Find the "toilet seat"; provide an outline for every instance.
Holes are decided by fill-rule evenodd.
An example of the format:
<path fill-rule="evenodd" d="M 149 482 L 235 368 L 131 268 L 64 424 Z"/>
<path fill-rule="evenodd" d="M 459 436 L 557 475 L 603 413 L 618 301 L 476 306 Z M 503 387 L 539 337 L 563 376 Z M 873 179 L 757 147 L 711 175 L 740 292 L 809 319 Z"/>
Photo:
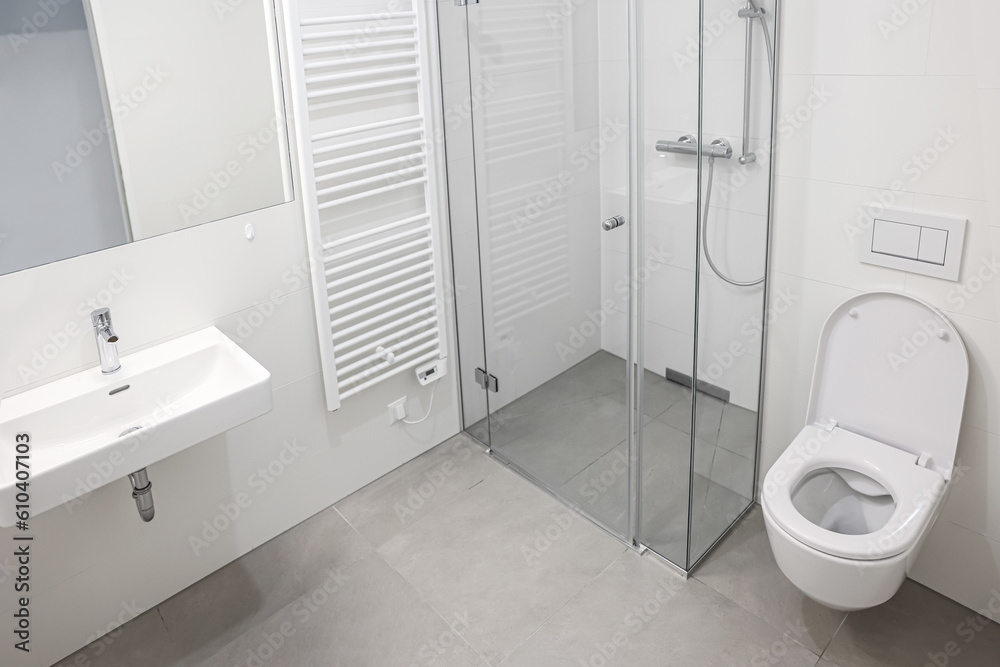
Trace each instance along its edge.
<path fill-rule="evenodd" d="M 770 470 L 765 479 L 761 504 L 777 525 L 796 540 L 823 553 L 853 560 L 877 560 L 893 557 L 913 547 L 934 515 L 948 483 L 940 473 L 920 466 L 916 455 L 840 428 L 829 430 L 811 424 L 805 427 Z M 862 535 L 849 535 L 829 531 L 809 521 L 793 505 L 792 494 L 809 473 L 828 468 L 840 468 L 861 473 L 878 482 L 890 493 L 895 503 L 895 509 L 886 525 L 877 531 Z"/>

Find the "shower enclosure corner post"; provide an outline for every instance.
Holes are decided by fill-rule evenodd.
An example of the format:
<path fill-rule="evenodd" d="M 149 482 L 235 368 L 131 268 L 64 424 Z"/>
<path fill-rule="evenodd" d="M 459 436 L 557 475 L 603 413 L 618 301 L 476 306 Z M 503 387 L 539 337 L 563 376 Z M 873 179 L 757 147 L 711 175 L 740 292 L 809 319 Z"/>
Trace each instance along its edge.
<path fill-rule="evenodd" d="M 763 298 L 765 315 L 762 319 L 758 404 L 761 408 L 758 413 L 756 436 L 753 495 L 755 503 L 759 496 L 763 419 L 762 415 L 765 395 L 768 346 L 770 327 L 769 319 L 766 315 L 771 296 L 771 281 L 766 279 L 770 274 L 771 264 L 773 256 L 773 217 L 775 205 L 776 167 L 776 152 L 775 143 L 778 136 L 779 118 L 777 113 L 779 97 L 778 73 L 781 39 L 782 0 L 774 0 L 774 31 L 771 58 L 769 64 L 772 78 L 771 117 L 771 144 L 768 156 L 769 183 L 767 213 L 767 231 L 765 247 L 765 276 Z"/>
<path fill-rule="evenodd" d="M 629 452 L 628 491 L 628 542 L 635 547 L 640 547 L 641 517 L 641 487 L 642 433 L 644 358 L 644 311 L 643 286 L 640 281 L 641 269 L 645 263 L 645 253 L 642 241 L 644 230 L 644 180 L 643 69 L 642 11 L 644 0 L 628 0 L 629 112 L 628 183 L 629 212 L 628 270 L 631 287 L 628 297 L 627 393 L 628 415 L 628 448 Z"/>

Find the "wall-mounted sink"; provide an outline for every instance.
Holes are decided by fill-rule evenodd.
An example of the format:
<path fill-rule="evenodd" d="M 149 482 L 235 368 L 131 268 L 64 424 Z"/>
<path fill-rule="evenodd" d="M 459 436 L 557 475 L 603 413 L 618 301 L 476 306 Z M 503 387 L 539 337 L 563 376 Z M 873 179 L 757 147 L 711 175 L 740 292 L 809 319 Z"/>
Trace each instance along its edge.
<path fill-rule="evenodd" d="M 15 524 L 16 473 L 14 456 L 16 435 L 27 434 L 30 438 L 30 513 L 34 516 L 89 492 L 270 411 L 272 402 L 269 372 L 217 329 L 212 327 L 121 358 L 121 371 L 104 376 L 98 366 L 0 401 L 0 526 L 9 527 Z"/>

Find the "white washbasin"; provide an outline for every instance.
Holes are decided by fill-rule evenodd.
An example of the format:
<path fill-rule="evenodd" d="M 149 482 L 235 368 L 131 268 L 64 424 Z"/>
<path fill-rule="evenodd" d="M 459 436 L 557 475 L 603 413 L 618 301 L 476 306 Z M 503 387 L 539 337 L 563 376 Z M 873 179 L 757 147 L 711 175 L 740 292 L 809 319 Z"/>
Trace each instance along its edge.
<path fill-rule="evenodd" d="M 15 438 L 22 433 L 30 437 L 30 512 L 33 517 L 270 411 L 272 402 L 269 372 L 216 328 L 211 327 L 121 358 L 122 369 L 111 375 L 103 375 L 99 366 L 64 378 L 0 401 L 0 526 L 9 527 L 15 524 L 16 483 Z"/>

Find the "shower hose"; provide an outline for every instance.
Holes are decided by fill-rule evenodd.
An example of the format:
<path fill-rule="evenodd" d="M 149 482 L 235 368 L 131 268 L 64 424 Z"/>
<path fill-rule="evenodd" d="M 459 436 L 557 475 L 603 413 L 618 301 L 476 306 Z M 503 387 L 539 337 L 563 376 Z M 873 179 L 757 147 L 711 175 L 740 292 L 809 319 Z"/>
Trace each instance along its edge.
<path fill-rule="evenodd" d="M 763 283 L 766 276 L 756 280 L 748 281 L 739 281 L 732 278 L 725 274 L 715 263 L 712 256 L 707 234 L 708 230 L 708 222 L 710 210 L 713 187 L 715 164 L 715 157 L 709 157 L 709 163 L 708 184 L 701 224 L 701 234 L 705 257 L 714 273 L 722 280 L 731 285 L 738 287 L 751 287 Z"/>
<path fill-rule="evenodd" d="M 766 276 L 752 281 L 738 281 L 725 274 L 715 263 L 712 257 L 707 235 L 709 214 L 713 188 L 715 161 L 715 157 L 709 157 L 708 187 L 701 224 L 701 233 L 705 256 L 713 272 L 721 279 L 731 285 L 738 287 L 750 287 L 758 285 L 764 282 Z M 765 36 L 771 81 L 773 87 L 774 68 L 773 57 L 773 46 L 767 24 L 763 17 L 763 13 L 755 0 L 749 0 L 749 4 L 760 14 L 759 20 Z"/>

